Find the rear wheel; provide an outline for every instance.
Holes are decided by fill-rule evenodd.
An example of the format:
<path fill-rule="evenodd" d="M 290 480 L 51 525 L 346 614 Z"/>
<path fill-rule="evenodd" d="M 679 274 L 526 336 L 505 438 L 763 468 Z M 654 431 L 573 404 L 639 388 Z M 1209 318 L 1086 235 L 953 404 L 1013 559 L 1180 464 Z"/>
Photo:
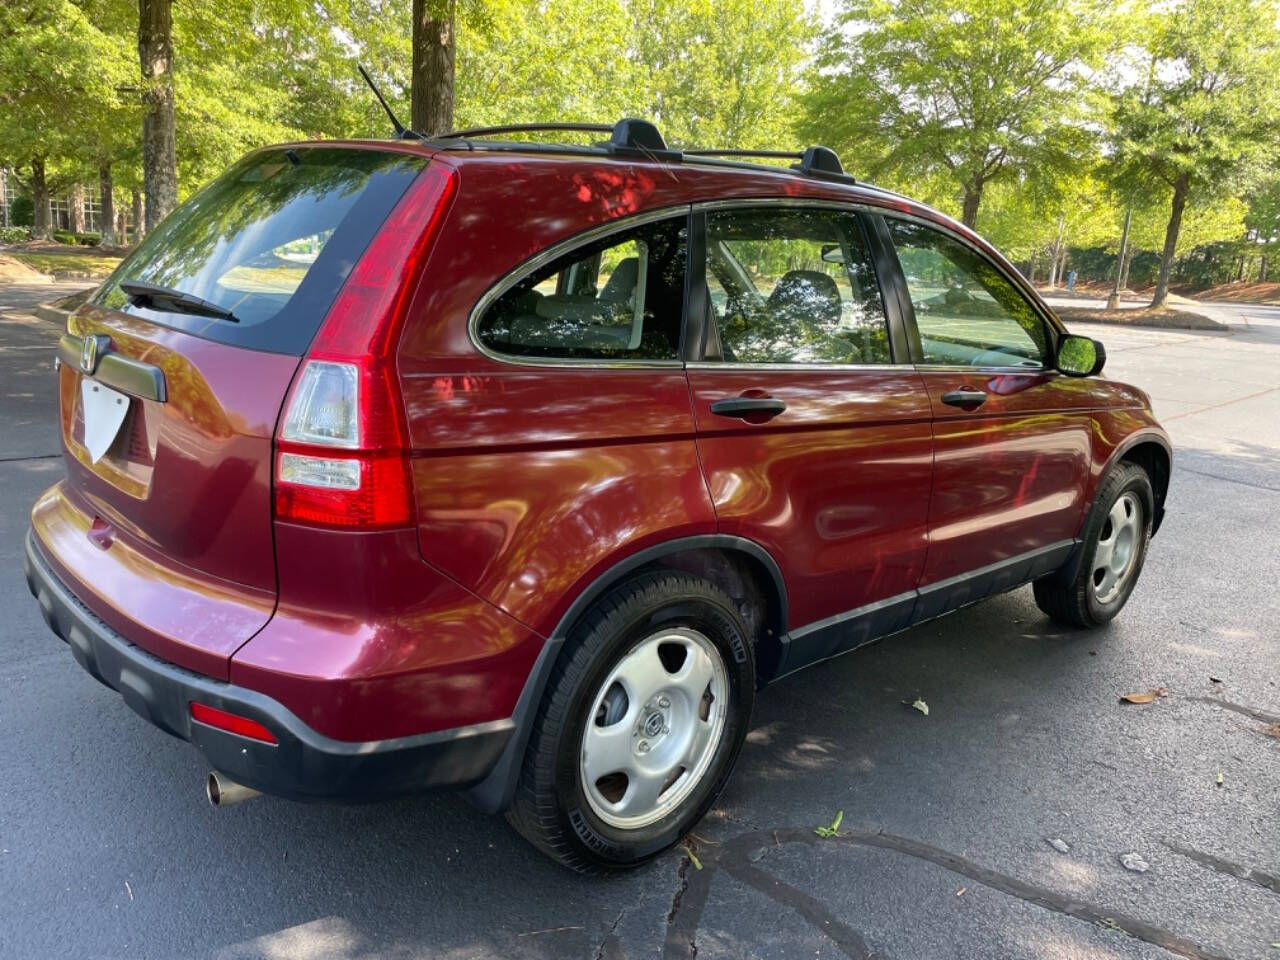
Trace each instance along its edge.
<path fill-rule="evenodd" d="M 590 611 L 572 632 L 551 679 L 535 722 L 509 820 L 533 844 L 575 870 L 593 872 L 639 865 L 673 844 L 701 818 L 723 788 L 746 733 L 754 692 L 754 663 L 744 624 L 732 600 L 711 583 L 681 572 L 663 571 L 643 575 L 612 591 Z"/>
<path fill-rule="evenodd" d="M 1037 605 L 1053 619 L 1074 626 L 1097 627 L 1114 618 L 1125 605 L 1140 575 L 1151 533 L 1154 498 L 1149 478 L 1144 470 L 1134 464 L 1122 463 L 1115 466 L 1102 483 L 1086 524 L 1082 542 L 1083 558 L 1071 583 L 1063 583 L 1058 573 L 1035 582 L 1033 589 Z"/>

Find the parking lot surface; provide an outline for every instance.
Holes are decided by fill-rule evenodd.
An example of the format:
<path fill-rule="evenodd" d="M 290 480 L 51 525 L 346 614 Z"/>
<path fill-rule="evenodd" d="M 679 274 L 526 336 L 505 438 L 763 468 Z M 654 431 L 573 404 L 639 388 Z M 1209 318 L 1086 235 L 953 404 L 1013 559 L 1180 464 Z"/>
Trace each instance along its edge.
<path fill-rule="evenodd" d="M 1225 334 L 1081 326 L 1108 346 L 1107 374 L 1146 388 L 1176 445 L 1168 514 L 1128 609 L 1097 633 L 1068 632 L 1044 618 L 1026 587 L 791 677 L 758 698 L 754 726 L 727 794 L 688 842 L 646 868 L 606 880 L 579 879 L 541 857 L 497 819 L 480 815 L 455 795 L 430 796 L 365 807 L 310 806 L 269 798 L 215 811 L 202 798 L 205 768 L 195 750 L 151 727 L 82 671 L 42 621 L 20 573 L 29 504 L 61 475 L 51 357 L 58 330 L 29 311 L 63 288 L 0 286 L 0 871 L 0 955 L 11 957 L 211 958 L 822 957 L 897 958 L 1227 958 L 1280 960 L 1280 736 L 1280 624 L 1280 307 L 1219 306 Z M 1169 693 L 1148 705 L 1119 704 L 1120 694 L 1164 687 Z M 817 836 L 842 811 L 838 836 Z M 903 703 L 925 700 L 928 716 Z"/>

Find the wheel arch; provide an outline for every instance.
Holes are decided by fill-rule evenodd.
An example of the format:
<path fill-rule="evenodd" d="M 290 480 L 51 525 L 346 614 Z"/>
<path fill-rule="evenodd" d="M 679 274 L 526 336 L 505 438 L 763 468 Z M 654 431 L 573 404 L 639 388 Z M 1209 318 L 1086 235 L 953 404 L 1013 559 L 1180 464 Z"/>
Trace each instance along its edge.
<path fill-rule="evenodd" d="M 1170 443 L 1162 432 L 1144 431 L 1129 438 L 1117 447 L 1100 473 L 1099 478 L 1104 477 L 1116 463 L 1123 462 L 1133 463 L 1143 469 L 1147 474 L 1151 484 L 1155 501 L 1152 522 L 1152 535 L 1160 528 L 1165 512 L 1165 504 L 1171 476 L 1172 454 Z"/>
<path fill-rule="evenodd" d="M 767 549 L 745 538 L 720 533 L 679 538 L 654 544 L 617 560 L 582 589 L 560 619 L 533 666 L 513 712 L 515 730 L 497 763 L 485 779 L 465 791 L 469 800 L 484 811 L 496 814 L 511 804 L 532 725 L 554 665 L 574 624 L 604 594 L 635 574 L 654 568 L 673 567 L 705 578 L 745 605 L 738 610 L 754 635 L 759 677 L 768 677 L 779 665 L 788 616 L 786 585 L 779 566 Z"/>

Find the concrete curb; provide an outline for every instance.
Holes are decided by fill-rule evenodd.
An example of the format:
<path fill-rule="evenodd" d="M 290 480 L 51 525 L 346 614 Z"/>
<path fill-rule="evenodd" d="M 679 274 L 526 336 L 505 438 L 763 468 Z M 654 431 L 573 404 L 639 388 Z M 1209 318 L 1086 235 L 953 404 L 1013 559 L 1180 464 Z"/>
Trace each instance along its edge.
<path fill-rule="evenodd" d="M 65 329 L 70 315 L 72 311 L 56 306 L 57 301 L 49 301 L 36 305 L 33 312 L 40 319 Z"/>

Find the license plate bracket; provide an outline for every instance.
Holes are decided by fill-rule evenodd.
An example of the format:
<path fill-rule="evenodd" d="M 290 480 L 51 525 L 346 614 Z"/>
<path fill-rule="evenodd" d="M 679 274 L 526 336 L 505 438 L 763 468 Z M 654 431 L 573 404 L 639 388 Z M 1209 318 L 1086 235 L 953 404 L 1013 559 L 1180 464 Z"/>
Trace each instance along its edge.
<path fill-rule="evenodd" d="M 81 381 L 81 405 L 84 423 L 84 442 L 92 463 L 97 464 L 114 442 L 131 404 L 130 397 L 86 376 Z"/>

